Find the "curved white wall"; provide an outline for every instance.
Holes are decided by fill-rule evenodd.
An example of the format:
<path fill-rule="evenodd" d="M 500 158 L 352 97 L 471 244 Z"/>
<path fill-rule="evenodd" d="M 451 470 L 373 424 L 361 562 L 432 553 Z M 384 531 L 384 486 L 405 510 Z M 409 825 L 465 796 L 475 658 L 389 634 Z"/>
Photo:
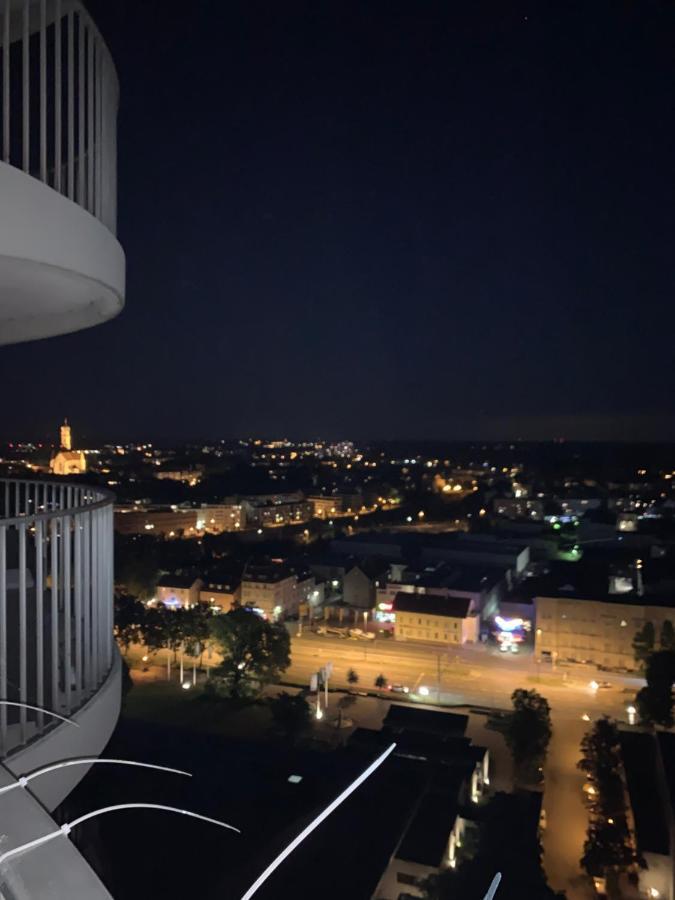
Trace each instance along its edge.
<path fill-rule="evenodd" d="M 4 761 L 5 768 L 17 777 L 58 761 L 76 757 L 99 756 L 106 745 L 116 725 L 121 705 L 121 662 L 118 653 L 115 649 L 113 665 L 108 678 L 88 702 L 70 718 L 79 724 L 79 729 L 64 723 L 23 749 L 14 753 Z M 49 811 L 55 809 L 72 790 L 88 771 L 87 765 L 64 768 L 37 778 L 31 782 L 31 791 Z"/>
<path fill-rule="evenodd" d="M 0 344 L 16 343 L 75 331 L 104 322 L 118 314 L 124 305 L 125 259 L 121 246 L 111 232 L 87 211 L 40 181 L 5 163 L 0 163 Z"/>

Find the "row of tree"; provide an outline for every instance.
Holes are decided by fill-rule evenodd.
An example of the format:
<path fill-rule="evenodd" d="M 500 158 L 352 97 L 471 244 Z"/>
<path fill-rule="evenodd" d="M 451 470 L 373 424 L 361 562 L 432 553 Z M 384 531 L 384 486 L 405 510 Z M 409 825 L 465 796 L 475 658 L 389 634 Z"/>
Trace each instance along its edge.
<path fill-rule="evenodd" d="M 605 716 L 596 722 L 591 730 L 586 733 L 581 743 L 582 757 L 578 764 L 590 783 L 588 792 L 589 824 L 581 864 L 589 875 L 606 879 L 609 896 L 617 896 L 619 875 L 630 869 L 636 861 L 630 838 L 623 782 L 621 774 L 621 754 L 617 724 Z"/>
<path fill-rule="evenodd" d="M 636 694 L 636 703 L 641 724 L 649 726 L 658 725 L 668 728 L 672 727 L 674 723 L 673 710 L 673 685 L 675 681 L 675 650 L 661 650 L 651 654 L 647 660 L 645 674 L 647 684 Z"/>
<path fill-rule="evenodd" d="M 248 608 L 235 608 L 225 614 L 214 615 L 207 605 L 198 604 L 189 609 L 168 609 L 163 606 L 149 607 L 131 597 L 120 595 L 115 598 L 115 632 L 118 642 L 126 653 L 132 644 L 143 644 L 152 653 L 166 648 L 176 654 L 182 648 L 189 656 L 201 658 L 207 647 L 214 646 L 222 656 L 222 663 L 211 671 L 211 676 L 227 694 L 235 699 L 259 693 L 264 685 L 276 681 L 290 664 L 290 639 L 285 626 L 270 623 Z"/>
<path fill-rule="evenodd" d="M 650 657 L 656 651 L 656 634 L 654 624 L 650 621 L 646 621 L 643 627 L 637 631 L 632 643 L 635 661 L 641 668 L 645 667 Z M 658 650 L 675 652 L 675 629 L 671 620 L 665 620 L 661 625 Z"/>

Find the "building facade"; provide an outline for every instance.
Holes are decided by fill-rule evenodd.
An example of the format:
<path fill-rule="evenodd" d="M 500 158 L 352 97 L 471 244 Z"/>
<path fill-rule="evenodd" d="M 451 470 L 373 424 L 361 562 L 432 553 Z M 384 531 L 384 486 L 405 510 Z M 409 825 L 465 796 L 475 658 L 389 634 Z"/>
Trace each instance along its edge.
<path fill-rule="evenodd" d="M 394 639 L 401 641 L 416 641 L 447 644 L 460 644 L 477 641 L 479 636 L 479 616 L 470 614 L 470 600 L 463 598 L 413 594 L 400 592 L 394 597 L 393 610 L 395 617 Z"/>
<path fill-rule="evenodd" d="M 241 605 L 254 609 L 271 621 L 275 621 L 298 614 L 300 602 L 296 575 L 282 566 L 271 565 L 249 568 L 242 577 L 241 588 Z"/>
<path fill-rule="evenodd" d="M 637 666 L 632 645 L 635 635 L 650 621 L 654 626 L 657 644 L 659 634 L 665 620 L 675 623 L 675 608 L 649 602 L 649 598 L 633 596 L 624 599 L 619 595 L 610 595 L 601 599 L 590 599 L 575 597 L 550 597 L 540 596 L 535 598 L 536 623 L 535 636 L 535 655 L 556 660 L 582 661 L 613 669 L 636 670 Z"/>

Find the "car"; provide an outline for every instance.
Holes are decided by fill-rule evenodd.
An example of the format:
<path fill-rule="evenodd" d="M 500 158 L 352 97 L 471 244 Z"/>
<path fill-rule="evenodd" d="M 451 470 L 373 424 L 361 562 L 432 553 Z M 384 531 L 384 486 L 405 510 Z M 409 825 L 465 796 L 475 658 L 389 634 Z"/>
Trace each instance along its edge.
<path fill-rule="evenodd" d="M 610 689 L 613 687 L 612 683 L 606 681 L 602 681 L 598 683 L 598 688 L 601 689 Z"/>
<path fill-rule="evenodd" d="M 547 818 L 545 809 L 542 808 L 540 812 L 539 821 L 539 827 L 542 831 L 546 830 L 547 824 Z"/>
<path fill-rule="evenodd" d="M 388 690 L 395 693 L 399 693 L 408 694 L 410 690 L 408 686 L 400 684 L 391 684 L 388 686 Z"/>

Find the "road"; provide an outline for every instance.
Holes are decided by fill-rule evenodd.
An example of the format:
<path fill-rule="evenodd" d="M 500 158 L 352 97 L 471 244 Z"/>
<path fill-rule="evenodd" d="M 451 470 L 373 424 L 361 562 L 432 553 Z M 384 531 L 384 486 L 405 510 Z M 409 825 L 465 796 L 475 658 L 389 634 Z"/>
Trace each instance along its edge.
<path fill-rule="evenodd" d="M 381 673 L 392 683 L 402 683 L 417 692 L 421 685 L 429 689 L 429 696 L 415 699 L 467 706 L 482 706 L 505 710 L 511 708 L 510 695 L 518 687 L 539 690 L 550 703 L 554 731 L 545 770 L 544 808 L 547 814 L 547 827 L 543 836 L 544 864 L 552 888 L 566 891 L 569 900 L 586 900 L 594 895 L 579 868 L 587 824 L 587 815 L 582 792 L 583 777 L 576 767 L 581 739 L 589 724 L 581 718 L 585 713 L 592 722 L 604 714 L 625 720 L 626 710 L 641 682 L 631 677 L 597 672 L 594 667 L 584 666 L 550 668 L 550 664 L 537 665 L 531 653 L 503 654 L 493 647 L 484 645 L 445 650 L 432 645 L 410 644 L 382 638 L 370 643 L 305 633 L 292 639 L 292 665 L 285 677 L 297 683 L 308 683 L 311 674 L 328 661 L 333 663 L 332 687 L 347 687 L 347 670 L 354 669 L 359 677 L 358 689 L 374 690 L 374 679 Z M 593 690 L 589 685 L 593 679 L 612 683 L 612 689 Z M 485 740 L 490 733 L 483 731 L 474 735 L 476 741 Z M 508 787 L 501 771 L 498 787 Z"/>

